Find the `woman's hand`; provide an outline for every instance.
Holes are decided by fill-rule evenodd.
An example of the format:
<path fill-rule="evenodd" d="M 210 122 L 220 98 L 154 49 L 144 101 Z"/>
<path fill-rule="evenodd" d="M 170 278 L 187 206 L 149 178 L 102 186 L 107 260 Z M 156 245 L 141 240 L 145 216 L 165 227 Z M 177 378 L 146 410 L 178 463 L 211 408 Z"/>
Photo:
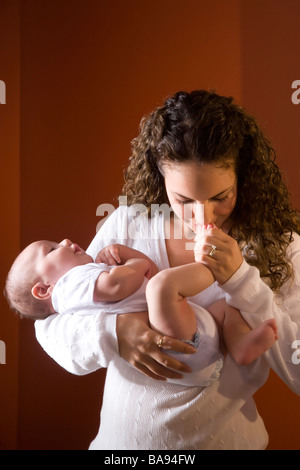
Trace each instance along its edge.
<path fill-rule="evenodd" d="M 241 265 L 243 261 L 243 258 L 237 242 L 231 237 L 218 228 L 209 225 L 200 229 L 195 238 L 195 247 L 194 249 L 195 261 L 204 263 L 212 272 L 216 280 L 221 284 L 223 284 L 228 281 Z M 217 249 L 210 255 L 213 246 Z"/>
<path fill-rule="evenodd" d="M 152 330 L 149 326 L 147 312 L 142 313 L 134 313 L 117 315 L 117 334 L 120 356 L 137 369 L 149 377 L 158 380 L 166 380 L 166 378 L 177 379 L 182 378 L 182 375 L 175 371 L 188 372 L 192 372 L 188 366 L 165 354 L 163 350 L 170 350 L 186 353 L 195 353 L 195 348 L 178 340 L 163 336 L 163 349 L 157 344 L 163 335 Z"/>

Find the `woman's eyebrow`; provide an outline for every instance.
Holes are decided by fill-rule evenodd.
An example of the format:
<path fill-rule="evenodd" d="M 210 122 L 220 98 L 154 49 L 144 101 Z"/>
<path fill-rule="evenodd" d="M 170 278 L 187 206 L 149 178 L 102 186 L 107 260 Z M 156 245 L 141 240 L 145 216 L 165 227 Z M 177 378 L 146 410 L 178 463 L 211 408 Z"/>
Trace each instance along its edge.
<path fill-rule="evenodd" d="M 219 193 L 211 198 L 211 199 L 220 197 L 221 196 L 225 193 L 228 192 L 234 188 L 235 182 L 232 186 Z"/>
<path fill-rule="evenodd" d="M 221 196 L 225 193 L 228 192 L 233 189 L 233 188 L 235 184 L 235 182 L 232 186 L 222 191 L 216 195 L 211 197 L 210 199 L 212 199 L 217 198 Z M 176 196 L 186 199 L 192 199 L 186 196 L 184 196 L 178 193 L 174 192 L 173 194 Z"/>

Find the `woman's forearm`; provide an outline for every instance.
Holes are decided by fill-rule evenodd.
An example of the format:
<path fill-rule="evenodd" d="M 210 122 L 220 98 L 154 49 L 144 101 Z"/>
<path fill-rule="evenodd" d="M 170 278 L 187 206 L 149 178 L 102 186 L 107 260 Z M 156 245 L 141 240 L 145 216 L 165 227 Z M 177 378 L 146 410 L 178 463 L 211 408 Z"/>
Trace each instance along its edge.
<path fill-rule="evenodd" d="M 44 320 L 36 320 L 35 325 L 36 337 L 41 346 L 49 356 L 57 362 L 62 367 L 71 373 L 77 375 L 85 375 L 103 367 L 107 367 L 109 363 L 118 353 L 118 346 L 116 336 L 116 316 L 112 314 L 108 314 L 101 312 L 94 314 L 78 315 L 66 314 L 62 315 L 58 314 L 53 315 Z"/>
<path fill-rule="evenodd" d="M 278 341 L 265 355 L 271 367 L 290 388 L 296 393 L 300 395 L 300 382 L 299 365 L 294 363 L 292 359 L 294 341 L 300 339 L 300 313 L 299 309 L 300 295 L 300 277 L 298 273 L 300 272 L 300 256 L 298 256 L 295 265 L 295 278 L 291 284 L 287 283 L 280 289 L 283 291 L 281 296 L 276 297 L 269 287 L 263 282 L 257 269 L 248 265 L 245 261 L 241 267 L 231 279 L 225 284 L 222 287 L 226 293 L 226 299 L 229 305 L 239 309 L 242 315 L 251 328 L 257 327 L 264 321 L 271 318 L 275 318 L 278 329 Z"/>

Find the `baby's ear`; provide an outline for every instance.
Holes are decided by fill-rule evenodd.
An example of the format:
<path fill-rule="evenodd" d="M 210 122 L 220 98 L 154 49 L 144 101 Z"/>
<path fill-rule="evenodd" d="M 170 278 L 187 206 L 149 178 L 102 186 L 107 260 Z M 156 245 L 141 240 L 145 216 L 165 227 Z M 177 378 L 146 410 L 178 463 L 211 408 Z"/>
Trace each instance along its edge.
<path fill-rule="evenodd" d="M 33 286 L 31 290 L 32 296 L 39 300 L 46 300 L 50 298 L 51 296 L 52 287 L 51 285 L 47 285 L 42 282 L 39 282 Z"/>

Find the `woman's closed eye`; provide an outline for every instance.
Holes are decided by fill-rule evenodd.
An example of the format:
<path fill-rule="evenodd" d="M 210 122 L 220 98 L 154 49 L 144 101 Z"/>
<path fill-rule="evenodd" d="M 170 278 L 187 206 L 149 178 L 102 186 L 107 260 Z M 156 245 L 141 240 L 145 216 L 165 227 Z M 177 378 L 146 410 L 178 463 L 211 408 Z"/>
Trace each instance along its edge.
<path fill-rule="evenodd" d="M 185 200 L 177 200 L 178 203 L 182 205 L 193 204 L 196 202 L 192 200 L 187 199 Z M 213 198 L 211 199 L 212 201 L 221 202 L 219 203 L 225 202 L 228 198 L 230 196 L 226 195 L 225 197 L 219 198 Z"/>
<path fill-rule="evenodd" d="M 221 202 L 221 203 L 226 201 L 228 198 L 228 194 L 227 196 L 220 198 L 213 198 L 214 201 Z"/>
<path fill-rule="evenodd" d="M 178 203 L 183 205 L 188 204 L 192 204 L 195 202 L 192 200 L 177 200 Z"/>

